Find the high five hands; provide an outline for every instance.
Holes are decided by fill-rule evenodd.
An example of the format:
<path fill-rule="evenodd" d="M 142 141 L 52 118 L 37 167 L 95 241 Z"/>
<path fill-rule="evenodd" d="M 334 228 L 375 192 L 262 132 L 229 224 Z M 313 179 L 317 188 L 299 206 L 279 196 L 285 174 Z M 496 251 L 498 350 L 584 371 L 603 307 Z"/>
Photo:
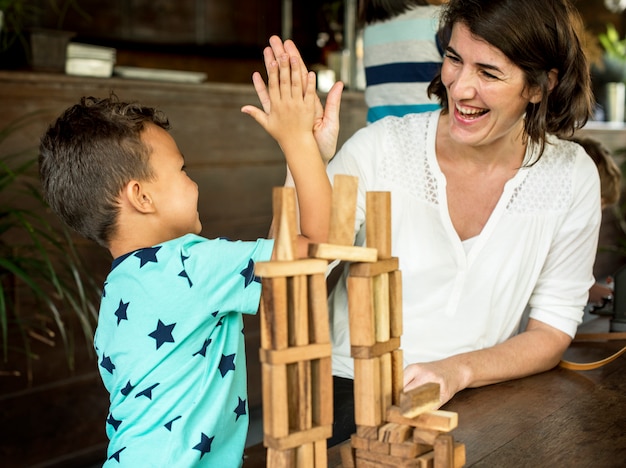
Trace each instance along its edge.
<path fill-rule="evenodd" d="M 314 110 L 312 130 L 321 155 L 326 164 L 335 154 L 339 129 L 339 115 L 341 95 L 343 90 L 343 82 L 336 82 L 327 95 L 325 109 L 315 90 L 315 74 L 308 71 L 295 44 L 290 40 L 283 41 L 277 36 L 272 36 L 269 41 L 270 45 L 264 49 L 264 61 L 268 76 L 268 83 L 267 87 L 259 72 L 254 72 L 252 79 L 263 110 L 251 105 L 247 105 L 242 108 L 242 112 L 250 115 L 271 135 L 276 139 L 276 134 L 272 133 L 274 121 L 272 117 L 272 102 L 285 104 L 284 100 L 288 97 L 295 102 L 295 89 L 302 89 L 302 100 L 313 99 Z M 290 68 L 291 74 L 286 71 L 286 62 Z"/>

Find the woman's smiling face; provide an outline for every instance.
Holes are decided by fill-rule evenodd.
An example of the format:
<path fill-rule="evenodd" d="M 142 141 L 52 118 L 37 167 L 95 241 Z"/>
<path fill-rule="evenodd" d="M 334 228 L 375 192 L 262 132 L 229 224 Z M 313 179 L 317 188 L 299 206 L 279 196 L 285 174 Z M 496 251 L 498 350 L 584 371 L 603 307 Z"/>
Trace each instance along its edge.
<path fill-rule="evenodd" d="M 485 146 L 509 137 L 515 139 L 522 135 L 524 113 L 529 102 L 537 102 L 541 95 L 537 90 L 533 93 L 528 91 L 523 71 L 506 57 L 499 49 L 472 35 L 468 27 L 462 23 L 456 23 L 453 28 L 451 37 L 443 62 L 441 74 L 442 82 L 447 90 L 449 110 L 449 127 L 450 137 L 456 142 L 472 146 Z"/>

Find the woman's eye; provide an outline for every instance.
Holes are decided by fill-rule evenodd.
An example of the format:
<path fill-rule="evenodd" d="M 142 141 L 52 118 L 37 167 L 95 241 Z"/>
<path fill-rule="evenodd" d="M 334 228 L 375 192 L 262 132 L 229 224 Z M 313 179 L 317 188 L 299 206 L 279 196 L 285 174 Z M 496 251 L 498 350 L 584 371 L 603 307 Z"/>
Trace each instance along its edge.
<path fill-rule="evenodd" d="M 484 71 L 482 73 L 485 78 L 491 80 L 497 80 L 498 78 L 498 77 L 488 72 Z"/>
<path fill-rule="evenodd" d="M 448 52 L 445 56 L 447 59 L 455 63 L 461 62 L 460 61 L 460 59 L 456 56 L 449 53 Z"/>

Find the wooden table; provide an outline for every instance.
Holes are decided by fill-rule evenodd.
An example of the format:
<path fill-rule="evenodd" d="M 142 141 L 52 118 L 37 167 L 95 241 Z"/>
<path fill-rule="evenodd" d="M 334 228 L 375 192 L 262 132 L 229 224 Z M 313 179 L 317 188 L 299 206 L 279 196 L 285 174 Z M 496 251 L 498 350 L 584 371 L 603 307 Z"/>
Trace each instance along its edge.
<path fill-rule="evenodd" d="M 589 371 L 574 371 L 558 368 L 534 376 L 475 389 L 468 389 L 459 393 L 442 408 L 459 413 L 459 427 L 452 432 L 456 440 L 466 444 L 467 467 L 592 467 L 605 468 L 626 466 L 626 355 L 601 368 Z M 574 343 L 566 353 L 565 359 L 578 362 L 588 362 L 602 359 L 622 348 L 626 342 L 621 341 Z M 265 449 L 260 445 L 247 449 L 244 468 L 265 467 Z M 329 468 L 341 466 L 337 448 L 330 448 L 329 453 Z M 586 331 L 608 329 L 608 319 L 597 319 Z"/>

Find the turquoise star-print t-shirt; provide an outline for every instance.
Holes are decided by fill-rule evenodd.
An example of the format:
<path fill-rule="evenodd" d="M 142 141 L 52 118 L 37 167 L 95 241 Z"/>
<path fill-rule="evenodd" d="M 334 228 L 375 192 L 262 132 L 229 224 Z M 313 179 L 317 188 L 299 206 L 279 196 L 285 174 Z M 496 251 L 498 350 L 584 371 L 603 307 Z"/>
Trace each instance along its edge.
<path fill-rule="evenodd" d="M 187 467 L 204 466 L 241 467 L 248 425 L 246 368 L 242 314 L 254 314 L 258 309 L 261 291 L 260 279 L 254 275 L 254 262 L 270 260 L 274 241 L 263 239 L 253 242 L 233 242 L 222 239 L 211 240 L 190 234 L 150 248 L 144 248 L 115 259 L 104 286 L 95 340 L 98 366 L 103 382 L 110 395 L 110 406 L 105 429 L 110 440 L 105 467 Z"/>

